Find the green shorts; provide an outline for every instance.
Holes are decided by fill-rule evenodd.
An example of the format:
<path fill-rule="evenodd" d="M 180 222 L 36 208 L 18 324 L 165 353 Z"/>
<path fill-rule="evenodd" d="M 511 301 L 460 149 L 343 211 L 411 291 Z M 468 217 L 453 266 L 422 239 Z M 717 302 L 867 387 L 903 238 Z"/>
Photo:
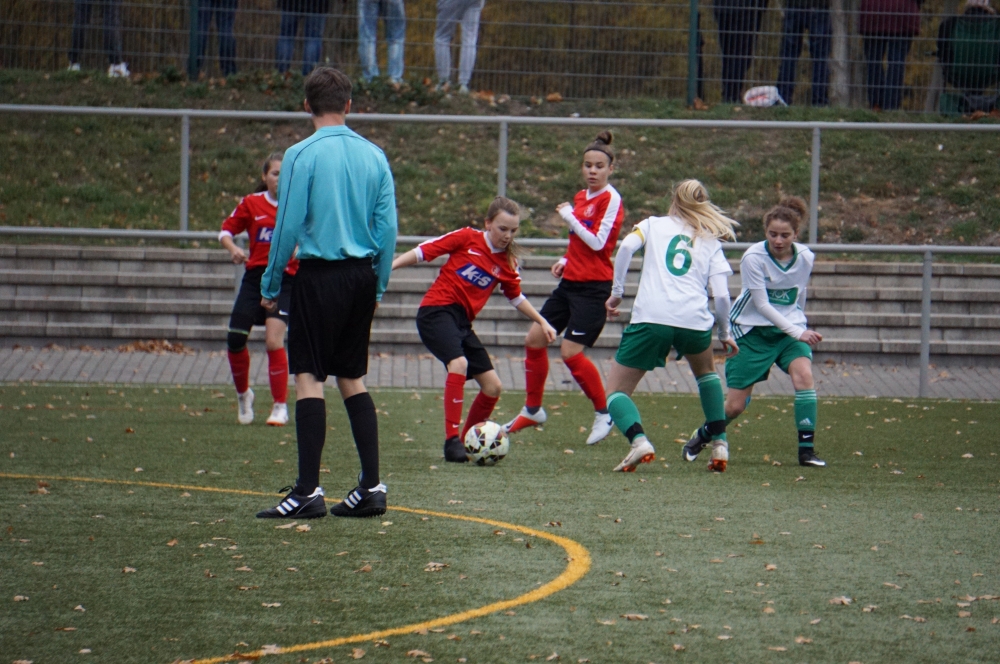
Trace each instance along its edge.
<path fill-rule="evenodd" d="M 792 338 L 775 326 L 753 327 L 750 332 L 738 339 L 739 353 L 734 357 L 727 359 L 725 367 L 727 387 L 735 389 L 745 389 L 768 378 L 771 365 L 776 364 L 787 374 L 790 363 L 801 356 L 812 360 L 812 351 L 808 344 Z"/>
<path fill-rule="evenodd" d="M 712 342 L 711 330 L 700 331 L 652 323 L 629 324 L 623 333 L 620 345 L 615 357 L 616 362 L 622 366 L 649 371 L 659 367 L 664 367 L 671 348 L 676 349 L 678 357 L 698 354 L 710 347 Z"/>

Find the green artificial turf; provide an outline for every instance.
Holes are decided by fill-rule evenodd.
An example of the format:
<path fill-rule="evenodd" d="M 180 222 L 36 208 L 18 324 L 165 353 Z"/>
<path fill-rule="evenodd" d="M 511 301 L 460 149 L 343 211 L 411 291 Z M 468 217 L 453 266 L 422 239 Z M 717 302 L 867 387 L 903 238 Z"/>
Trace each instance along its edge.
<path fill-rule="evenodd" d="M 820 400 L 817 452 L 831 464 L 825 469 L 800 468 L 796 461 L 791 397 L 757 399 L 732 430 L 730 470 L 721 476 L 681 460 L 679 443 L 702 420 L 698 401 L 688 396 L 640 396 L 637 400 L 660 458 L 628 475 L 609 472 L 626 452 L 621 434 L 589 448 L 583 443 L 592 415 L 580 394 L 548 394 L 546 428 L 515 433 L 509 457 L 493 469 L 443 463 L 441 411 L 438 392 L 382 391 L 374 395 L 381 415 L 382 469 L 390 504 L 503 521 L 569 537 L 588 549 L 593 566 L 577 584 L 539 601 L 423 634 L 393 636 L 384 647 L 370 642 L 263 657 L 263 662 L 351 661 L 355 647 L 371 662 L 420 661 L 406 655 L 416 649 L 438 662 L 544 661 L 556 653 L 562 662 L 766 661 L 881 662 L 994 661 L 1000 648 L 999 597 L 997 408 L 990 403 L 844 399 Z M 492 526 L 390 510 L 382 520 L 313 520 L 307 533 L 252 518 L 256 511 L 276 504 L 278 497 L 91 482 L 0 478 L 0 650 L 2 662 L 168 662 L 319 641 L 429 620 L 523 594 L 559 576 L 568 553 L 549 541 Z M 294 429 L 263 426 L 270 399 L 259 389 L 257 423 L 237 426 L 233 389 L 0 385 L 0 473 L 108 479 L 273 492 L 296 476 Z M 331 390 L 323 482 L 331 504 L 353 487 L 358 464 L 344 411 Z M 496 420 L 514 414 L 522 396 L 505 394 Z M 437 573 L 424 571 L 429 561 L 449 565 Z"/>

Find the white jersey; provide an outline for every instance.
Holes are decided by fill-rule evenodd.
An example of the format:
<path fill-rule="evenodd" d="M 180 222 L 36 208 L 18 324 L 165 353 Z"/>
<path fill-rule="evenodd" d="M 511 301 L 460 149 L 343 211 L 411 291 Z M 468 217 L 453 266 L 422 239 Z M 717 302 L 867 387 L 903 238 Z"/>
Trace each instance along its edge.
<path fill-rule="evenodd" d="M 801 244 L 793 243 L 793 256 L 785 266 L 780 264 L 770 255 L 766 241 L 752 245 L 744 254 L 741 260 L 741 272 L 742 290 L 732 309 L 730 318 L 734 337 L 738 339 L 757 326 L 775 326 L 774 322 L 765 317 L 755 306 L 750 293 L 750 289 L 762 289 L 766 291 L 769 304 L 791 324 L 806 328 L 805 308 L 807 287 L 815 257 L 809 248 Z"/>
<path fill-rule="evenodd" d="M 722 244 L 717 238 L 696 236 L 692 227 L 680 219 L 668 216 L 647 218 L 635 225 L 632 232 L 641 236 L 644 256 L 638 291 L 632 310 L 631 323 L 652 323 L 702 331 L 711 330 L 716 321 L 709 309 L 708 285 L 710 276 L 732 274 L 732 270 L 722 250 Z"/>

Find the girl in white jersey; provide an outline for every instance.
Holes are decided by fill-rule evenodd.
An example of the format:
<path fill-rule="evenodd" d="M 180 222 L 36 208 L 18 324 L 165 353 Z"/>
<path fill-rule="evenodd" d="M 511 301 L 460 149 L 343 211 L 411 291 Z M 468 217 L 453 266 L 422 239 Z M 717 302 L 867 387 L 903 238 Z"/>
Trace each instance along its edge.
<path fill-rule="evenodd" d="M 727 423 L 739 416 L 749 405 L 754 384 L 767 379 L 772 365 L 776 364 L 790 376 L 795 390 L 794 413 L 798 431 L 800 465 L 818 467 L 827 465 L 815 455 L 814 440 L 817 412 L 817 398 L 811 369 L 812 347 L 822 340 L 822 335 L 806 327 L 805 304 L 807 287 L 815 256 L 806 246 L 795 242 L 799 226 L 808 208 L 800 197 L 785 198 L 764 216 L 765 240 L 750 247 L 741 259 L 742 291 L 732 310 L 732 328 L 741 350 L 739 355 L 726 361 L 726 376 L 729 389 L 725 406 Z M 692 462 L 710 439 L 704 426 L 697 431 L 684 449 L 685 458 Z"/>
<path fill-rule="evenodd" d="M 711 332 L 714 323 L 718 324 L 718 335 L 729 357 L 740 351 L 731 338 L 729 326 L 730 300 L 727 279 L 732 272 L 723 252 L 720 238 L 735 238 L 733 228 L 736 222 L 728 218 L 711 202 L 704 186 L 696 180 L 685 180 L 675 188 L 668 217 L 649 217 L 638 223 L 622 242 L 616 257 L 612 293 L 606 304 L 609 317 L 618 317 L 624 291 L 625 278 L 633 253 L 644 247 L 644 258 L 638 291 L 632 310 L 630 325 L 625 330 L 608 378 L 608 408 L 615 424 L 630 441 L 630 452 L 614 471 L 632 472 L 639 464 L 653 461 L 655 450 L 644 433 L 639 412 L 630 396 L 646 372 L 663 366 L 672 346 L 681 357 L 686 357 L 698 383 L 701 401 L 713 447 L 713 457 L 708 469 L 724 473 L 728 457 L 728 445 L 726 441 L 724 402 L 720 379 L 714 369 Z M 713 294 L 715 317 L 709 311 L 709 287 Z"/>

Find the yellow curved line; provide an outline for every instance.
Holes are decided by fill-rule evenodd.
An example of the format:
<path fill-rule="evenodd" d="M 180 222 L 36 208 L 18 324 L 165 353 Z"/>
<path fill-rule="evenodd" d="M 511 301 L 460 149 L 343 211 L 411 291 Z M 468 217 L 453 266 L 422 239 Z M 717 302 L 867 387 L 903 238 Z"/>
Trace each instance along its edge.
<path fill-rule="evenodd" d="M 502 600 L 477 608 L 426 621 L 393 628 L 321 641 L 294 645 L 266 651 L 261 650 L 218 657 L 193 660 L 191 664 L 214 664 L 242 659 L 255 659 L 272 654 L 287 654 L 376 640 L 459 623 L 472 619 L 541 600 L 574 584 L 589 571 L 591 560 L 588 550 L 576 541 L 552 533 L 510 523 L 477 517 L 395 506 L 390 506 L 388 510 L 428 516 L 466 521 L 507 529 L 551 541 L 566 550 L 568 565 L 558 577 L 538 588 L 509 600 Z M 273 494 L 255 491 L 154 482 L 147 482 L 91 478 L 0 473 L 0 478 L 87 482 L 105 484 L 177 489 L 256 496 L 269 496 Z"/>

